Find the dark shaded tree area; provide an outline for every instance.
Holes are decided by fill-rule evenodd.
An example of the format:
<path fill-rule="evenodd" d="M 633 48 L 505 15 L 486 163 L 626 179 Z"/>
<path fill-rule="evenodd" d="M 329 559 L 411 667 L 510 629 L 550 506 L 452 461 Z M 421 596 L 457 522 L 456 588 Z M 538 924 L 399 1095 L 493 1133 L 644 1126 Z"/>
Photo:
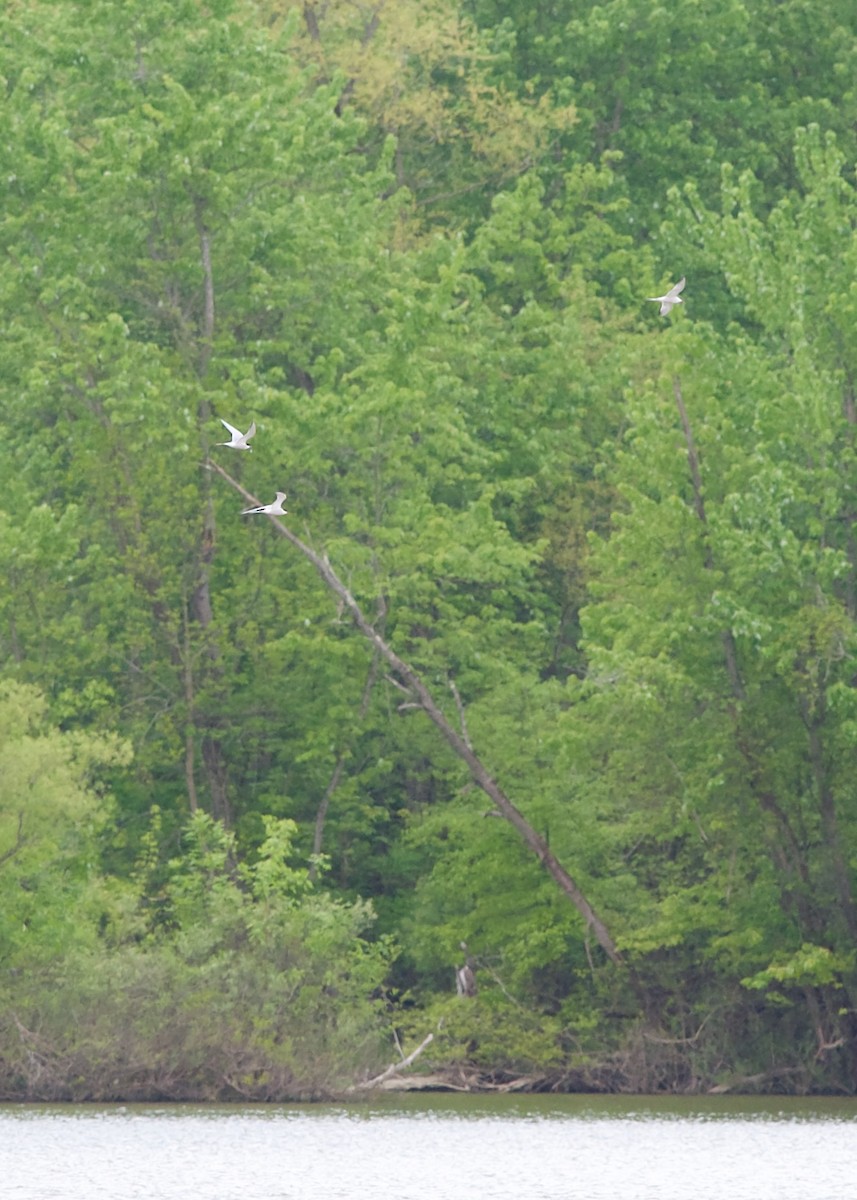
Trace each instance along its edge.
<path fill-rule="evenodd" d="M 857 1090 L 857 796 L 854 785 L 857 576 L 855 476 L 855 69 L 857 18 L 851 6 L 772 2 L 552 4 L 421 2 L 367 6 L 239 0 L 90 4 L 17 2 L 0 17 L 4 103 L 0 377 L 0 619 L 0 1094 L 18 1097 L 276 1097 L 329 1095 L 436 1032 L 422 1060 L 498 1077 L 524 1071 L 555 1086 L 639 1090 Z M 684 303 L 663 319 L 647 300 L 684 274 Z M 285 528 L 241 509 L 288 491 Z M 228 449 L 222 419 L 257 432 L 250 453 Z M 454 994 L 466 954 L 476 995 Z"/>

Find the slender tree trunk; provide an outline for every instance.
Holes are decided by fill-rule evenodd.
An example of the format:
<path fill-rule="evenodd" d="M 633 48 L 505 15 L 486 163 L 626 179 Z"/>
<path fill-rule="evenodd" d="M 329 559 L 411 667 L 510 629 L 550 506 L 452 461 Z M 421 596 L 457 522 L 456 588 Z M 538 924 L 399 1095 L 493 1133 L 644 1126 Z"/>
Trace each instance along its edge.
<path fill-rule="evenodd" d="M 852 621 L 857 620 L 857 538 L 855 538 L 855 527 L 857 523 L 857 514 L 853 505 L 848 503 L 843 514 L 846 531 L 846 552 L 849 564 L 849 571 L 845 581 L 845 600 L 847 612 Z M 849 431 L 849 445 L 853 448 L 855 427 L 857 427 L 857 406 L 853 384 L 849 378 L 843 396 L 843 412 Z"/>
<path fill-rule="evenodd" d="M 197 555 L 197 574 L 191 601 L 191 612 L 202 633 L 209 674 L 216 682 L 221 678 L 220 652 L 213 634 L 213 609 L 210 585 L 210 575 L 216 547 L 216 528 L 210 478 L 206 477 L 203 486 L 203 515 Z M 192 719 L 200 735 L 200 752 L 210 803 L 210 812 L 228 826 L 232 816 L 229 798 L 229 781 L 227 763 L 217 731 L 217 718 L 203 712 L 194 704 Z M 211 233 L 206 223 L 203 202 L 197 198 L 194 202 L 194 217 L 198 240 L 202 283 L 202 322 L 200 327 L 196 366 L 200 381 L 204 380 L 212 356 L 215 328 L 215 292 L 212 259 Z M 204 443 L 204 428 L 211 417 L 211 409 L 203 387 L 197 413 L 198 426 Z"/>
<path fill-rule="evenodd" d="M 314 881 L 317 876 L 317 858 L 322 852 L 324 828 L 327 814 L 331 798 L 337 789 L 343 772 L 346 758 L 346 751 L 342 750 L 336 760 L 332 774 L 317 811 L 314 829 L 312 859 L 309 869 L 309 877 Z"/>
<path fill-rule="evenodd" d="M 302 541 L 277 517 L 269 517 L 275 528 L 313 565 L 327 587 L 338 597 L 356 625 L 436 727 L 453 750 L 466 765 L 473 779 L 492 801 L 497 811 L 509 822 L 580 914 L 609 959 L 617 965 L 623 961 L 609 930 L 574 879 L 551 851 L 545 840 L 531 825 L 507 796 L 463 737 L 447 719 L 419 675 L 397 655 L 366 617 L 350 592 L 335 573 L 326 556 L 320 556 Z M 206 465 L 221 476 L 253 506 L 261 502 L 214 461 Z"/>
<path fill-rule="evenodd" d="M 769 851 L 773 860 L 785 877 L 796 877 L 799 885 L 793 890 L 787 888 L 786 897 L 791 899 L 805 928 L 815 930 L 818 923 L 806 898 L 809 887 L 809 873 L 806 858 L 786 813 L 765 781 L 765 773 L 742 721 L 741 703 L 746 699 L 746 691 L 741 674 L 734 637 L 730 629 L 724 629 L 720 634 L 726 671 L 730 686 L 731 700 L 729 711 L 734 728 L 735 744 L 747 768 L 747 778 L 751 793 L 762 811 L 774 821 L 780 836 L 769 841 Z M 703 547 L 703 564 L 707 572 L 715 567 L 705 505 L 700 461 L 683 397 L 680 380 L 676 377 L 673 382 L 674 397 L 685 440 L 689 470 L 693 491 L 695 512 L 700 522 Z"/>
<path fill-rule="evenodd" d="M 187 712 L 185 739 L 185 777 L 191 814 L 198 810 L 198 801 L 195 772 L 195 740 L 193 726 L 193 715 L 195 706 L 192 655 L 188 610 L 186 602 L 183 607 L 183 634 L 184 652 L 182 665 L 184 680 L 185 700 Z"/>
<path fill-rule="evenodd" d="M 312 41 L 316 42 L 320 42 L 320 33 L 317 15 L 315 9 L 315 5 L 311 3 L 305 3 L 303 9 L 303 16 L 307 31 Z"/>
<path fill-rule="evenodd" d="M 852 945 L 857 945 L 857 915 L 851 885 L 849 867 L 843 852 L 835 801 L 825 758 L 822 734 L 822 725 L 824 717 L 824 705 L 822 696 L 816 700 L 816 711 L 810 713 L 805 705 L 805 720 L 808 732 L 810 756 L 815 784 L 823 839 L 830 863 L 840 911 Z"/>
<path fill-rule="evenodd" d="M 322 851 L 325 822 L 330 802 L 339 785 L 350 747 L 346 746 L 338 754 L 330 780 L 318 808 L 315 822 L 313 842 L 313 860 L 317 859 Z M 365 720 L 373 687 L 377 679 L 379 659 L 378 652 L 374 652 L 362 693 L 358 713 L 358 727 Z M 316 862 L 311 861 L 309 871 L 310 878 L 314 880 L 317 874 Z"/>
<path fill-rule="evenodd" d="M 714 565 L 708 532 L 708 524 L 704 501 L 700 464 L 681 390 L 680 381 L 676 378 L 674 382 L 674 393 L 677 407 L 685 438 L 689 468 L 694 494 L 694 507 L 703 530 L 703 561 L 706 570 L 712 570 Z M 742 700 L 745 694 L 738 665 L 737 651 L 732 631 L 726 628 L 721 634 L 724 658 L 733 696 L 737 700 Z"/>

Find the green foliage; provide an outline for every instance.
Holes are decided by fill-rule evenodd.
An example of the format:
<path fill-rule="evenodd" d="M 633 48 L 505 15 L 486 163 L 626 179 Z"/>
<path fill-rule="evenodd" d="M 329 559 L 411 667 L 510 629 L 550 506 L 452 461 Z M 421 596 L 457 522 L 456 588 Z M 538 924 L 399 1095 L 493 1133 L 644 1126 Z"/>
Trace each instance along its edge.
<path fill-rule="evenodd" d="M 453 998 L 434 1001 L 421 1016 L 422 1025 L 428 1020 L 439 1029 L 430 1049 L 424 1057 L 430 1065 L 468 1067 L 502 1078 L 504 1074 L 527 1073 L 538 1075 L 557 1071 L 568 1061 L 561 1038 L 562 1026 L 557 1018 L 541 1014 L 511 1002 L 497 988 L 465 1003 Z"/>
<path fill-rule="evenodd" d="M 121 1096 L 274 1099 L 324 1096 L 378 1065 L 381 1026 L 378 993 L 393 950 L 386 939 L 367 942 L 362 936 L 373 917 L 367 902 L 348 905 L 312 888 L 306 870 L 289 865 L 293 829 L 288 822 L 271 822 L 256 862 L 242 871 L 240 880 L 230 865 L 235 839 L 208 816 L 199 813 L 188 825 L 185 854 L 171 862 L 165 886 L 169 915 L 141 938 L 139 915 L 131 912 L 124 923 L 115 911 L 110 940 L 68 949 L 59 961 L 42 964 L 33 977 L 8 980 L 4 992 L 4 1050 L 0 1087 L 6 1096 L 91 1099 Z"/>
<path fill-rule="evenodd" d="M 565 142 L 578 159 L 590 161 L 607 150 L 622 154 L 620 170 L 632 201 L 629 213 L 634 229 L 645 235 L 656 235 L 668 189 L 693 179 L 708 201 L 716 195 L 723 163 L 753 171 L 771 202 L 795 186 L 794 130 L 813 121 L 837 133 L 854 153 L 855 12 L 848 2 L 832 3 L 821 10 L 810 0 L 731 0 L 727 3 L 681 0 L 666 5 L 654 0 L 610 0 L 606 3 L 558 3 L 523 6 L 514 0 L 473 0 L 464 6 L 481 27 L 508 31 L 517 85 L 540 94 L 572 97 L 578 120 Z M 670 237 L 657 238 L 664 259 L 675 262 L 676 246 Z"/>
<path fill-rule="evenodd" d="M 743 986 L 754 989 L 762 989 L 776 983 L 790 987 L 816 987 L 841 986 L 840 980 L 844 972 L 849 974 L 854 970 L 853 955 L 836 955 L 826 947 L 804 943 L 799 950 L 785 959 L 771 964 L 765 969 L 742 981 Z"/>
<path fill-rule="evenodd" d="M 77 918 L 76 907 L 91 913 L 93 902 L 98 903 L 98 886 L 91 878 L 97 829 L 113 816 L 96 789 L 96 781 L 109 767 L 129 762 L 130 746 L 114 737 L 80 732 L 61 732 L 47 723 L 45 699 L 34 688 L 8 682 L 0 684 L 0 970 L 16 973 L 60 952 L 70 942 L 89 939 L 90 933 Z"/>
<path fill-rule="evenodd" d="M 406 0 L 369 10 L 338 0 L 321 5 L 285 0 L 267 0 L 259 7 L 275 21 L 282 14 L 295 31 L 297 57 L 314 64 L 323 79 L 339 78 L 339 111 L 354 108 L 368 120 L 367 149 L 392 134 L 396 140 L 396 180 L 412 194 L 419 224 L 466 226 L 484 215 L 487 198 L 538 162 L 548 161 L 557 140 L 577 120 L 573 104 L 549 103 L 526 92 L 508 72 L 513 39 L 509 31 L 494 29 L 481 33 L 455 0 Z"/>
<path fill-rule="evenodd" d="M 767 1070 L 771 1040 L 828 1086 L 854 1087 L 857 679 L 855 163 L 854 11 L 800 0 L 524 5 L 494 0 L 384 6 L 223 1 L 213 5 L 96 1 L 86 6 L 20 0 L 0 17 L 4 102 L 0 389 L 0 678 L 0 1009 L 7 1095 L 264 1097 L 325 1094 L 378 1065 L 384 989 L 417 1005 L 394 1015 L 417 1039 L 442 1019 L 432 1062 L 551 1074 L 591 1069 L 598 1086 L 705 1086 L 724 1072 Z M 208 456 L 263 499 L 287 489 L 292 527 L 329 560 L 386 641 L 419 672 L 436 701 L 605 920 L 627 966 L 607 968 L 586 921 L 483 795 L 305 563 L 263 519 L 245 518 Z M 684 272 L 686 303 L 664 322 L 644 297 Z M 250 455 L 220 448 L 220 418 L 259 429 Z M 451 995 L 465 940 L 478 970 L 475 1002 Z"/>

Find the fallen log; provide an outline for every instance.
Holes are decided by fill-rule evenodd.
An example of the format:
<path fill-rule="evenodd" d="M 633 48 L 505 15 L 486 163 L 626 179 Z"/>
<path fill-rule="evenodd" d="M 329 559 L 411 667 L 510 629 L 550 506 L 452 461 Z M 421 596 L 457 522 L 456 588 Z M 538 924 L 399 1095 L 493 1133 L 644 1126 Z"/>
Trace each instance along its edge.
<path fill-rule="evenodd" d="M 352 1086 L 348 1091 L 365 1090 L 382 1087 L 386 1081 L 411 1065 L 427 1046 L 432 1042 L 434 1037 L 433 1033 L 429 1033 L 420 1045 L 400 1062 L 391 1064 L 380 1074 L 371 1079 Z"/>

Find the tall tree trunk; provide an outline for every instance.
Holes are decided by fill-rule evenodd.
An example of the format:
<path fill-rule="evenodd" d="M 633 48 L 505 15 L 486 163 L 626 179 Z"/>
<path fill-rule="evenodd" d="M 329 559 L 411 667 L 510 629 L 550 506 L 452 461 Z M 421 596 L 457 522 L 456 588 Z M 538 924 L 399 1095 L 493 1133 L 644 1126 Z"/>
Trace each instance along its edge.
<path fill-rule="evenodd" d="M 210 477 L 206 476 L 202 486 L 202 523 L 197 550 L 196 579 L 191 598 L 191 615 L 201 631 L 209 679 L 218 681 L 223 677 L 219 648 L 214 636 L 210 575 L 216 547 L 216 527 Z M 192 695 L 192 725 L 199 730 L 200 753 L 212 814 L 229 826 L 232 818 L 229 796 L 229 777 L 226 759 L 218 732 L 219 722 L 215 715 L 201 711 Z M 215 296 L 210 231 L 206 223 L 203 202 L 197 198 L 194 202 L 194 217 L 198 240 L 202 283 L 202 322 L 199 329 L 196 370 L 202 385 L 211 360 L 215 329 Z M 213 415 L 203 386 L 197 410 L 197 418 L 204 453 L 208 453 L 204 429 Z M 186 748 L 186 763 L 190 762 L 193 748 Z M 191 805 L 196 803 L 196 796 L 190 796 Z"/>
<path fill-rule="evenodd" d="M 857 526 L 857 511 L 852 503 L 847 503 L 842 516 L 846 531 L 846 552 L 850 568 L 845 581 L 845 601 L 848 614 L 852 621 L 857 620 L 857 538 L 854 533 Z M 857 404 L 853 383 L 849 377 L 843 395 L 843 413 L 848 429 L 848 444 L 853 450 L 854 440 L 854 432 L 857 427 Z"/>
<path fill-rule="evenodd" d="M 780 837 L 769 839 L 769 853 L 786 881 L 791 877 L 796 885 L 784 887 L 784 898 L 794 905 L 804 927 L 817 932 L 818 921 L 806 898 L 809 890 L 809 872 L 805 854 L 786 814 L 773 791 L 766 783 L 766 775 L 745 725 L 742 704 L 746 697 L 746 689 L 741 675 L 735 641 L 731 629 L 721 630 L 724 664 L 730 687 L 731 699 L 728 707 L 734 730 L 735 744 L 746 765 L 748 786 L 758 806 L 772 822 Z M 674 397 L 684 436 L 694 500 L 694 510 L 700 522 L 703 551 L 703 564 L 706 571 L 714 570 L 715 565 L 705 504 L 700 461 L 683 396 L 680 380 L 676 377 L 673 382 Z"/>

